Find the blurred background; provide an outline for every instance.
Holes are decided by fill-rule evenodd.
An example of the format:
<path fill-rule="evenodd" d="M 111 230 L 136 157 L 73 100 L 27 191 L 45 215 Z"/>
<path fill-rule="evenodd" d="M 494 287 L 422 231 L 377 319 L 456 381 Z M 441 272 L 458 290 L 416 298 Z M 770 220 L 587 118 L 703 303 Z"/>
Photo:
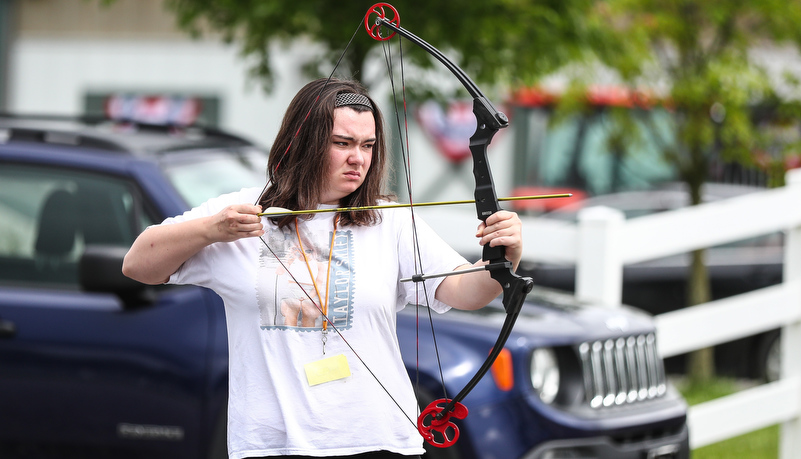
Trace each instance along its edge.
<path fill-rule="evenodd" d="M 783 185 L 785 172 L 799 166 L 801 54 L 801 6 L 796 2 L 593 1 L 507 2 L 470 3 L 399 0 L 394 4 L 404 15 L 402 23 L 454 58 L 513 122 L 495 137 L 490 152 L 497 189 L 502 196 L 571 191 L 573 199 L 519 203 L 513 208 L 526 217 L 574 222 L 580 209 L 598 205 L 620 209 L 627 219 L 740 196 Z M 393 121 L 395 151 L 409 150 L 416 200 L 463 199 L 472 195 L 473 183 L 466 141 L 475 128 L 470 102 L 453 78 L 418 50 L 378 46 L 359 27 L 368 3 L 255 1 L 221 2 L 195 0 L 0 0 L 0 110 L 21 114 L 100 115 L 166 124 L 199 123 L 237 133 L 268 149 L 289 99 L 308 79 L 328 75 L 346 47 L 337 75 L 363 80 L 392 120 L 405 104 L 391 95 L 407 88 L 408 129 Z M 666 258 L 628 265 L 624 268 L 622 300 L 654 315 L 780 283 L 783 275 L 783 233 L 771 234 Z M 721 375 L 761 382 L 778 379 L 778 329 L 719 347 L 668 360 L 668 371 L 702 381 Z M 522 268 L 541 285 L 574 290 L 575 267 L 529 260 Z M 409 59 L 401 80 L 397 71 L 390 81 L 383 62 L 388 53 Z M 395 154 L 395 193 L 407 200 L 402 156 Z"/>
<path fill-rule="evenodd" d="M 121 104 L 128 103 L 130 110 L 137 110 L 140 116 L 164 122 L 169 115 L 184 123 L 193 121 L 228 129 L 246 136 L 266 146 L 275 134 L 283 110 L 300 83 L 296 58 L 305 54 L 307 47 L 299 44 L 277 55 L 274 62 L 280 73 L 272 92 L 266 94 L 257 80 L 248 77 L 248 60 L 240 57 L 236 45 L 225 45 L 218 35 L 196 40 L 177 27 L 175 15 L 165 9 L 165 2 L 160 0 L 125 0 L 105 6 L 99 2 L 79 0 L 2 1 L 2 107 L 11 112 L 67 115 L 104 113 L 112 95 Z"/>

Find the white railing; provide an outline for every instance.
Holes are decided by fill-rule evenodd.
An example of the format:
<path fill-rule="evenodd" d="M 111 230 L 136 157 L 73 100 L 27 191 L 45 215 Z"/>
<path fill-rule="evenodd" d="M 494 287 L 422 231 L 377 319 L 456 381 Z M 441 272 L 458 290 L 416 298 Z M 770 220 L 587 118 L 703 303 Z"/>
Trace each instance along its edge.
<path fill-rule="evenodd" d="M 801 169 L 787 173 L 785 187 L 760 192 L 726 200 L 628 220 L 617 210 L 599 207 L 581 210 L 577 224 L 524 217 L 525 260 L 576 265 L 576 296 L 581 299 L 613 307 L 621 304 L 623 265 L 667 256 L 781 231 L 786 233 L 783 283 L 748 293 L 674 311 L 656 316 L 659 351 L 665 358 L 778 328 L 782 329 L 782 375 L 779 381 L 744 390 L 723 398 L 690 407 L 688 413 L 691 448 L 696 448 L 774 424 L 782 423 L 780 451 L 782 459 L 801 458 Z M 476 241 L 469 236 L 453 235 L 452 228 L 475 225 L 475 217 L 464 212 L 439 210 L 435 213 L 426 213 L 424 218 L 458 250 L 464 253 L 476 253 Z"/>

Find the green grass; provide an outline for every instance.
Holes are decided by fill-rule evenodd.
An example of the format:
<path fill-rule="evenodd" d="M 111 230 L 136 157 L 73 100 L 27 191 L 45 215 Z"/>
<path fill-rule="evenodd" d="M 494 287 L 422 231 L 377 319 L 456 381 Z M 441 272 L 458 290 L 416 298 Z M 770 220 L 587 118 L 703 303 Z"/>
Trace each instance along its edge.
<path fill-rule="evenodd" d="M 737 458 L 760 459 L 778 459 L 779 426 L 771 426 L 766 428 L 693 450 L 691 455 L 692 459 L 722 459 Z M 676 381 L 676 386 L 690 405 L 693 405 L 734 393 L 742 389 L 742 385 L 735 380 L 727 379 L 717 379 L 708 383 L 691 383 Z"/>

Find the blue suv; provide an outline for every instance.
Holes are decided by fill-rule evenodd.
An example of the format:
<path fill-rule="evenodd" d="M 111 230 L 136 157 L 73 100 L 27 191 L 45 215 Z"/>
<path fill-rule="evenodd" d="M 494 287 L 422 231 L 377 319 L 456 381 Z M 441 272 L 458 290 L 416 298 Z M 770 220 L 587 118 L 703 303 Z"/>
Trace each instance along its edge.
<path fill-rule="evenodd" d="M 141 458 L 219 458 L 226 457 L 227 339 L 222 301 L 210 290 L 189 286 L 144 286 L 124 277 L 120 270 L 123 255 L 141 230 L 218 194 L 263 183 L 266 154 L 248 141 L 220 131 L 196 127 L 155 126 L 103 120 L 0 116 L 0 457 Z M 536 290 L 530 295 L 501 359 L 464 402 L 471 414 L 459 423 L 462 433 L 455 447 L 429 450 L 429 459 L 689 458 L 685 403 L 667 383 L 656 345 L 652 318 L 631 308 L 605 309 L 576 303 L 570 295 Z M 474 312 L 453 311 L 433 319 L 440 356 L 435 356 L 427 318 L 418 333 L 415 306 L 399 313 L 398 334 L 409 373 L 419 387 L 420 405 L 460 390 L 493 346 L 504 313 L 499 304 Z M 442 361 L 443 382 L 437 360 Z"/>

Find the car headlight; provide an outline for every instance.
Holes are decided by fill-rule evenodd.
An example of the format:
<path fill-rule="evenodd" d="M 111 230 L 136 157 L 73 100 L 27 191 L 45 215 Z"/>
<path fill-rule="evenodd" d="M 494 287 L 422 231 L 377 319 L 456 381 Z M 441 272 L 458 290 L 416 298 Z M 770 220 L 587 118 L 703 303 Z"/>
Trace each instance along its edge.
<path fill-rule="evenodd" d="M 551 404 L 555 399 L 559 391 L 560 375 L 556 354 L 551 348 L 538 348 L 532 353 L 531 360 L 531 381 L 533 387 L 542 401 L 547 404 Z"/>

